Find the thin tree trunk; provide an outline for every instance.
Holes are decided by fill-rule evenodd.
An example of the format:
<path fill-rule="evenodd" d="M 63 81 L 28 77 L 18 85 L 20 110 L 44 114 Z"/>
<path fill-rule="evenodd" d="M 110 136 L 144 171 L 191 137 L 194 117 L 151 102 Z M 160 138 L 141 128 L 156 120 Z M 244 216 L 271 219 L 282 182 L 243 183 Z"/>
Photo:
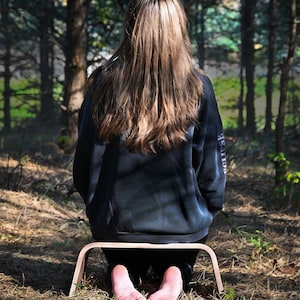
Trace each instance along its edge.
<path fill-rule="evenodd" d="M 2 23 L 3 28 L 4 32 L 4 46 L 5 50 L 4 59 L 4 70 L 3 74 L 4 80 L 4 90 L 3 94 L 4 98 L 4 131 L 10 131 L 11 127 L 11 109 L 10 104 L 11 90 L 10 86 L 11 74 L 10 68 L 11 60 L 11 38 L 9 24 L 10 24 L 9 17 L 9 0 L 3 0 Z"/>
<path fill-rule="evenodd" d="M 275 23 L 276 7 L 277 1 L 275 0 L 270 0 L 269 5 L 269 30 L 268 43 L 269 41 L 268 50 L 268 67 L 266 87 L 266 105 L 265 118 L 266 118 L 264 131 L 267 135 L 271 132 L 272 128 L 272 105 L 273 83 L 273 77 L 274 59 L 275 37 Z"/>
<path fill-rule="evenodd" d="M 286 98 L 287 94 L 289 79 L 289 73 L 294 61 L 294 56 L 296 44 L 296 32 L 297 28 L 296 15 L 296 0 L 290 0 L 290 20 L 288 52 L 287 57 L 283 61 L 281 69 L 280 88 L 280 100 L 278 114 L 276 122 L 276 153 L 283 152 L 284 147 L 284 143 L 283 139 L 284 135 L 284 124 L 285 118 Z"/>
<path fill-rule="evenodd" d="M 239 77 L 240 81 L 240 93 L 238 101 L 238 130 L 241 134 L 244 128 L 244 119 L 243 115 L 244 105 L 244 87 L 243 66 L 243 57 L 241 57 L 240 75 Z"/>
<path fill-rule="evenodd" d="M 78 114 L 85 92 L 86 79 L 87 59 L 87 8 L 89 1 L 87 0 L 69 0 L 67 6 L 68 10 L 67 25 L 67 37 L 66 60 L 65 78 L 66 82 L 64 100 L 64 110 L 63 114 L 64 120 L 64 128 L 62 135 L 66 137 L 61 145 L 67 153 L 73 151 L 77 138 L 77 128 Z"/>
<path fill-rule="evenodd" d="M 40 65 L 41 87 L 41 98 L 40 119 L 44 121 L 49 121 L 54 118 L 53 111 L 54 107 L 53 92 L 53 81 L 52 52 L 53 45 L 50 41 L 51 19 L 53 17 L 50 11 L 50 5 L 52 1 L 46 0 L 42 0 L 41 3 L 40 17 L 39 21 L 40 25 Z"/>
<path fill-rule="evenodd" d="M 205 10 L 206 10 L 204 6 L 203 0 L 201 2 L 201 6 L 198 2 L 197 7 L 197 11 L 202 11 L 198 13 L 197 13 L 195 17 L 197 21 L 195 22 L 196 28 L 197 31 L 198 25 L 200 25 L 201 32 L 198 34 L 197 42 L 198 48 L 198 54 L 199 68 L 203 69 L 204 71 L 205 63 Z"/>
<path fill-rule="evenodd" d="M 255 117 L 254 94 L 254 38 L 254 13 L 256 4 L 256 0 L 249 1 L 243 0 L 242 3 L 242 42 L 243 62 L 245 67 L 246 81 L 247 88 L 246 99 L 246 128 L 247 132 L 250 136 L 254 136 L 256 129 Z"/>

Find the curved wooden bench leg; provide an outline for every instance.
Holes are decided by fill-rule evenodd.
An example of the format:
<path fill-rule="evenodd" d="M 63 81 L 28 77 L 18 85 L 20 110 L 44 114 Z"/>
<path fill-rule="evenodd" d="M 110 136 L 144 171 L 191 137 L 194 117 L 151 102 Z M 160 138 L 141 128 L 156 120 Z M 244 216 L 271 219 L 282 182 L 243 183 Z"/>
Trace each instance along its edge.
<path fill-rule="evenodd" d="M 93 245 L 95 243 L 92 243 L 88 244 L 82 248 L 78 256 L 72 281 L 71 286 L 69 293 L 69 296 L 75 296 L 77 287 L 81 283 L 83 276 L 84 271 L 86 263 L 87 255 L 89 251 L 93 248 L 98 247 Z"/>
<path fill-rule="evenodd" d="M 218 263 L 216 255 L 212 248 L 204 244 L 197 244 L 199 245 L 199 249 L 201 249 L 205 251 L 209 254 L 212 264 L 215 278 L 217 286 L 218 292 L 221 295 L 224 291 L 224 289 L 222 281 Z"/>
<path fill-rule="evenodd" d="M 92 242 L 83 247 L 80 252 L 77 260 L 74 273 L 70 290 L 69 295 L 70 297 L 76 295 L 76 290 L 78 286 L 82 280 L 87 258 L 87 255 L 90 250 L 94 248 L 105 248 L 138 249 L 136 248 L 143 249 L 193 249 L 204 250 L 209 254 L 212 264 L 215 278 L 219 295 L 221 295 L 224 291 L 223 285 L 216 255 L 212 248 L 204 244 L 200 243 L 192 243 L 186 244 L 182 243 L 164 244 L 133 243 L 111 242 Z"/>

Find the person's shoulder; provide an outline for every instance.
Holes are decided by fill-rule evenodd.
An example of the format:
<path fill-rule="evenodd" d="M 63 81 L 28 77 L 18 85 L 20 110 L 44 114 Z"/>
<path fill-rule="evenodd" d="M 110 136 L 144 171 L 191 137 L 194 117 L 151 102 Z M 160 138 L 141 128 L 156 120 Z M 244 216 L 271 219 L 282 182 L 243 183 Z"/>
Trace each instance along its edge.
<path fill-rule="evenodd" d="M 206 74 L 204 70 L 200 69 L 195 69 L 194 71 L 199 80 L 201 81 L 203 85 L 211 85 L 211 80 L 207 74 Z"/>
<path fill-rule="evenodd" d="M 93 95 L 97 87 L 100 83 L 102 81 L 103 75 L 103 74 L 105 67 L 104 65 L 100 65 L 94 70 L 88 78 L 87 85 L 88 94 Z"/>
<path fill-rule="evenodd" d="M 103 65 L 98 66 L 91 74 L 89 77 L 89 80 L 94 82 L 95 81 L 99 80 L 99 79 L 102 75 L 105 68 L 106 67 L 102 64 Z"/>
<path fill-rule="evenodd" d="M 117 59 L 113 59 L 113 57 L 108 60 L 104 62 L 95 69 L 91 74 L 88 79 L 89 87 L 92 87 L 93 92 L 99 85 L 100 85 L 104 78 L 105 77 L 110 75 L 107 74 L 110 74 L 112 69 L 114 69 L 114 67 L 117 61 Z"/>
<path fill-rule="evenodd" d="M 201 98 L 201 102 L 202 104 L 207 103 L 213 103 L 216 101 L 215 96 L 213 85 L 209 75 L 202 70 L 197 70 L 195 71 L 196 75 L 202 83 L 203 91 L 202 97 Z"/>

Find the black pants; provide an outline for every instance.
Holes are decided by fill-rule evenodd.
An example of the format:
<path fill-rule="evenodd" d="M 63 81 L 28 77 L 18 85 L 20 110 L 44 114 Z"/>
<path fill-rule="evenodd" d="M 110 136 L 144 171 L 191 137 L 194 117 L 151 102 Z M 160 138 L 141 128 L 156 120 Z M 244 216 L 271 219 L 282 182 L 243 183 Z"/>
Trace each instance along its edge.
<path fill-rule="evenodd" d="M 179 268 L 182 274 L 184 291 L 186 291 L 192 276 L 193 267 L 195 263 L 199 250 L 177 250 L 135 249 L 102 249 L 109 265 L 109 271 L 111 271 L 114 266 L 119 264 L 123 265 L 127 268 L 131 278 L 134 283 L 138 282 L 140 278 L 145 278 L 151 266 L 151 268 L 155 275 L 162 277 L 166 269 L 171 266 L 175 266 Z M 205 238 L 198 242 L 204 243 L 206 239 Z"/>

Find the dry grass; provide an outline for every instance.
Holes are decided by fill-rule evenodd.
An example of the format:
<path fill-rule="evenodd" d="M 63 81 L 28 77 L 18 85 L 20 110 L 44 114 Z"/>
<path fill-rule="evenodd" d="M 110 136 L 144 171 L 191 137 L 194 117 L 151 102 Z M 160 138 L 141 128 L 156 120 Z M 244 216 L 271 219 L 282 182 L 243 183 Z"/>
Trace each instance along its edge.
<path fill-rule="evenodd" d="M 4 300 L 15 299 L 67 299 L 78 251 L 91 239 L 83 204 L 78 194 L 72 192 L 72 183 L 70 158 L 56 152 L 55 160 L 52 156 L 25 159 L 16 161 L 4 155 L 0 157 L 0 199 L 0 298 Z M 212 227 L 208 243 L 216 252 L 226 292 L 222 299 L 300 299 L 300 238 L 299 212 L 294 211 L 278 210 L 270 197 L 272 186 L 268 169 L 235 161 L 229 168 L 226 206 L 223 214 L 218 215 Z M 106 279 L 106 264 L 101 251 L 94 250 L 90 255 L 84 280 L 78 296 L 72 299 L 112 299 L 110 287 Z M 200 253 L 197 262 L 189 293 L 182 295 L 181 299 L 217 299 L 215 282 L 210 261 L 205 253 Z M 144 282 L 139 288 L 146 294 L 157 288 L 158 282 Z"/>

